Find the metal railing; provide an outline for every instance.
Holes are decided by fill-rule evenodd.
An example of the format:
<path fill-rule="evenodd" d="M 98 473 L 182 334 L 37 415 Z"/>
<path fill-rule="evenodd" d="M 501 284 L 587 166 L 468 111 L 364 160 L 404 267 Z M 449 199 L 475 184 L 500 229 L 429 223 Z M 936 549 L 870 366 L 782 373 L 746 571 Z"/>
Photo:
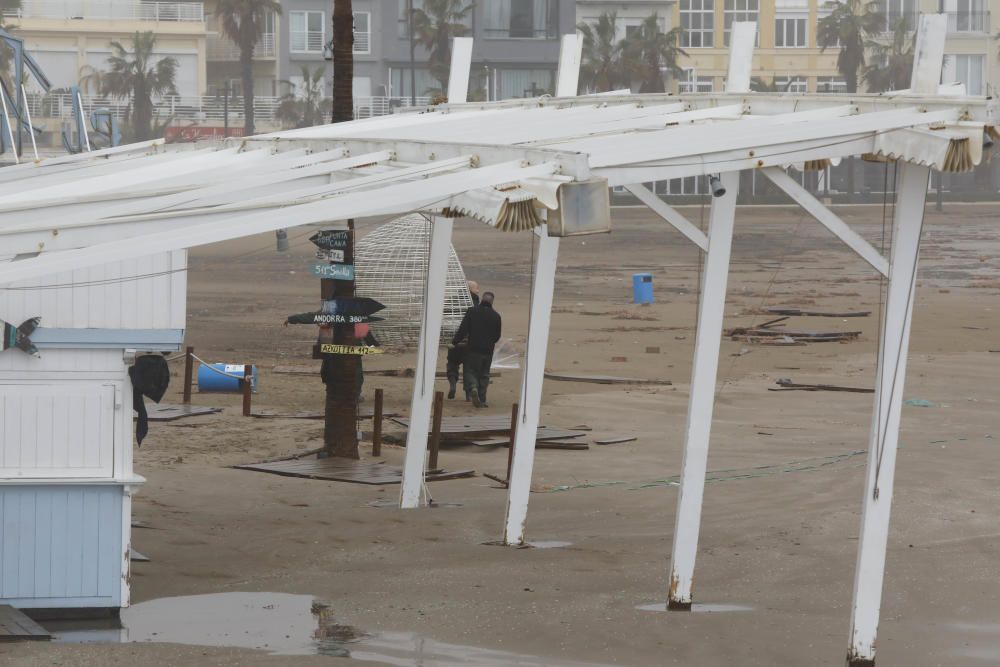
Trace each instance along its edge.
<path fill-rule="evenodd" d="M 224 35 L 209 35 L 206 41 L 207 60 L 218 61 L 238 61 L 240 56 L 240 50 L 238 46 Z M 276 57 L 276 45 L 274 33 L 263 33 L 254 49 L 254 59 L 272 59 Z"/>
<path fill-rule="evenodd" d="M 125 20 L 204 23 L 204 5 L 200 2 L 159 2 L 152 0 L 21 0 L 20 7 L 2 10 L 4 18 L 23 19 L 35 18 L 83 20 L 87 19 L 102 20 Z"/>
<path fill-rule="evenodd" d="M 990 33 L 990 15 L 988 11 L 981 11 L 979 12 L 946 12 L 948 29 L 949 33 Z"/>
<path fill-rule="evenodd" d="M 162 123 L 171 118 L 173 124 L 221 124 L 225 122 L 226 102 L 221 96 L 186 97 L 178 96 L 167 96 L 154 101 L 154 114 Z M 43 125 L 46 119 L 71 119 L 73 112 L 73 96 L 69 94 L 28 94 L 28 104 L 33 120 Z M 410 106 L 410 97 L 373 97 L 354 98 L 355 118 L 365 118 L 390 114 L 397 108 Z M 99 108 L 108 108 L 116 119 L 123 120 L 128 116 L 130 100 L 90 95 L 82 96 L 83 107 L 86 115 Z M 278 97 L 254 96 L 254 114 L 256 124 L 278 124 L 274 115 L 284 98 Z M 234 124 L 243 123 L 243 98 L 234 95 L 229 101 L 228 107 L 229 123 Z M 424 106 L 430 103 L 430 97 L 416 97 L 416 106 Z"/>

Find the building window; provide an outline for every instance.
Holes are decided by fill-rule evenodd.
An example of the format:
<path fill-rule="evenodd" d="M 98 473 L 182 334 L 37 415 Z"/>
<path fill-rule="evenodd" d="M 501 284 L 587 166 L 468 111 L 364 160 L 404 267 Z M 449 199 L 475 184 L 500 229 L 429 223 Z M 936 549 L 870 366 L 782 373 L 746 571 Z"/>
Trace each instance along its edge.
<path fill-rule="evenodd" d="M 293 11 L 289 13 L 290 37 L 290 50 L 294 53 L 313 53 L 322 54 L 325 41 L 325 11 Z"/>
<path fill-rule="evenodd" d="M 556 37 L 556 16 L 557 0 L 492 0 L 481 5 L 484 35 L 489 38 L 522 38 L 543 39 Z"/>
<path fill-rule="evenodd" d="M 353 14 L 353 28 L 354 38 L 353 53 L 358 54 L 371 54 L 371 16 L 370 12 L 355 11 Z"/>
<path fill-rule="evenodd" d="M 917 0 L 879 0 L 879 9 L 886 19 L 885 32 L 893 32 L 900 20 L 904 21 L 908 31 L 914 30 L 917 22 Z"/>
<path fill-rule="evenodd" d="M 779 13 L 776 18 L 774 44 L 775 48 L 802 48 L 807 46 L 807 15 Z"/>
<path fill-rule="evenodd" d="M 554 93 L 554 71 L 546 69 L 505 69 L 499 71 L 499 82 L 498 99 L 523 98 L 531 98 Z"/>
<path fill-rule="evenodd" d="M 817 82 L 816 93 L 847 93 L 846 81 L 841 76 L 823 76 L 817 78 Z"/>
<path fill-rule="evenodd" d="M 714 44 L 714 0 L 680 0 L 680 18 L 682 30 L 681 43 L 681 48 L 711 48 Z"/>
<path fill-rule="evenodd" d="M 944 82 L 960 82 L 965 84 L 967 95 L 983 95 L 984 55 L 947 55 L 944 71 Z"/>
<path fill-rule="evenodd" d="M 804 93 L 808 92 L 808 85 L 807 81 L 804 77 L 798 76 L 786 77 L 776 77 L 774 80 L 775 87 L 781 92 L 800 93 Z"/>
<path fill-rule="evenodd" d="M 684 69 L 684 72 L 678 81 L 678 89 L 679 93 L 692 93 L 713 92 L 714 82 L 714 77 L 698 77 L 695 68 Z"/>
<path fill-rule="evenodd" d="M 944 9 L 948 16 L 948 32 L 989 32 L 988 12 L 984 8 L 985 0 L 944 0 Z"/>
<path fill-rule="evenodd" d="M 654 186 L 651 189 L 658 195 L 696 195 L 708 193 L 708 179 L 703 176 L 692 176 L 690 177 L 672 179 L 665 181 L 658 181 L 652 184 L 646 184 Z"/>
<path fill-rule="evenodd" d="M 724 44 L 729 47 L 731 30 L 733 22 L 757 22 L 759 11 L 759 0 L 725 0 L 724 13 Z"/>

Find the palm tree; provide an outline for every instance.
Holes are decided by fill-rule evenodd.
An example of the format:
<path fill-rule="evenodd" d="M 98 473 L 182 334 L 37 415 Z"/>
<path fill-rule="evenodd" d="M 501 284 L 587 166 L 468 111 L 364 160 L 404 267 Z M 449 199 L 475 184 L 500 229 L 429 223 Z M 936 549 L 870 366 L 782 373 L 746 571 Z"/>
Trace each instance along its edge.
<path fill-rule="evenodd" d="M 324 96 L 323 95 L 325 68 L 319 67 L 311 71 L 304 65 L 301 69 L 303 82 L 301 90 L 297 92 L 294 88 L 283 96 L 274 114 L 276 120 L 281 122 L 287 127 L 299 128 L 312 126 L 322 123 L 323 119 Z"/>
<path fill-rule="evenodd" d="M 867 65 L 863 71 L 862 78 L 869 92 L 881 92 L 909 88 L 914 57 L 915 41 L 915 33 L 911 32 L 904 18 L 900 18 L 895 25 L 891 41 L 887 43 L 869 41 L 868 46 L 871 50 L 875 64 Z"/>
<path fill-rule="evenodd" d="M 839 48 L 837 68 L 844 78 L 848 92 L 857 92 L 858 84 L 858 72 L 865 67 L 865 47 L 870 38 L 880 33 L 885 23 L 884 15 L 880 11 L 876 0 L 832 0 L 825 3 L 825 7 L 831 10 L 829 14 L 819 20 L 817 27 L 817 40 L 822 52 L 829 48 Z"/>
<path fill-rule="evenodd" d="M 131 51 L 117 41 L 111 41 L 112 54 L 107 60 L 110 69 L 103 78 L 103 93 L 116 98 L 131 98 L 131 123 L 135 141 L 143 141 L 151 138 L 153 109 L 152 97 L 167 94 L 176 94 L 175 79 L 178 62 L 172 57 L 156 59 L 154 53 L 156 38 L 152 31 L 134 33 L 131 43 Z"/>
<path fill-rule="evenodd" d="M 473 4 L 464 4 L 464 0 L 425 0 L 421 9 L 414 9 L 412 18 L 415 37 L 429 53 L 428 63 L 431 76 L 441 83 L 441 94 L 446 96 L 450 72 L 451 48 L 451 38 L 465 36 L 469 29 L 465 22 L 473 8 Z"/>
<path fill-rule="evenodd" d="M 0 40 L 0 77 L 6 79 L 10 74 L 11 63 L 14 54 L 12 49 L 4 40 Z M 13 26 L 8 25 L 5 23 L 3 14 L 8 11 L 19 9 L 21 5 L 20 0 L 0 0 L 0 28 L 10 33 L 14 30 Z"/>
<path fill-rule="evenodd" d="M 353 94 L 353 71 L 354 25 L 352 0 L 334 0 L 333 11 L 333 88 L 332 123 L 350 121 L 354 119 Z"/>
<path fill-rule="evenodd" d="M 683 72 L 678 63 L 679 57 L 688 55 L 677 45 L 683 28 L 677 27 L 666 33 L 661 32 L 658 15 L 655 11 L 641 23 L 633 37 L 624 45 L 625 61 L 633 71 L 632 78 L 640 82 L 639 93 L 654 93 L 666 91 L 663 75 L 665 70 L 677 76 Z"/>
<path fill-rule="evenodd" d="M 583 38 L 582 59 L 580 74 L 580 84 L 586 90 L 593 92 L 604 92 L 628 86 L 629 82 L 623 61 L 625 42 L 616 40 L 616 30 L 617 12 L 604 12 L 593 24 L 582 22 L 576 26 Z"/>
<path fill-rule="evenodd" d="M 244 108 L 244 136 L 249 136 L 255 133 L 253 77 L 253 52 L 264 31 L 267 20 L 271 14 L 281 14 L 281 8 L 278 0 L 219 0 L 216 11 L 220 21 L 223 34 L 240 49 L 240 63 Z"/>

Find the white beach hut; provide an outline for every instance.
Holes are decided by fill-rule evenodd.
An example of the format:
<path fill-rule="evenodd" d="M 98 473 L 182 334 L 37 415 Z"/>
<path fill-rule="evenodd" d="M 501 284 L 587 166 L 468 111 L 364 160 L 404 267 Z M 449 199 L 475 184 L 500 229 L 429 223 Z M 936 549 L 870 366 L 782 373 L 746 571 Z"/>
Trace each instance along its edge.
<path fill-rule="evenodd" d="M 180 250 L 65 272 L 0 287 L 0 318 L 16 326 L 31 317 L 40 317 L 40 326 L 30 335 L 40 354 L 36 357 L 16 348 L 0 352 L 0 603 L 22 608 L 117 608 L 128 605 L 131 510 L 131 496 L 145 480 L 133 472 L 133 396 L 128 370 L 137 355 L 179 349 L 183 337 L 186 287 L 186 251 Z"/>

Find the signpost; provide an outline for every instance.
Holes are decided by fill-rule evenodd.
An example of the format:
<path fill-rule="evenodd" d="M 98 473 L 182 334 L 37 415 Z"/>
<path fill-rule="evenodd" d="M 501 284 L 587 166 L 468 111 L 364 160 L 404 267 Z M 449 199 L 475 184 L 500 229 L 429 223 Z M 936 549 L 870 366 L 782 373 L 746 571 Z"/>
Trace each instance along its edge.
<path fill-rule="evenodd" d="M 320 230 L 308 239 L 321 250 L 346 250 L 349 246 L 353 246 L 353 225 L 348 230 Z"/>
<path fill-rule="evenodd" d="M 320 249 L 318 248 L 316 252 L 316 257 L 318 260 L 322 260 L 330 262 L 343 263 L 344 261 L 344 251 L 340 249 Z"/>
<path fill-rule="evenodd" d="M 364 356 L 384 353 L 383 349 L 371 346 L 367 346 L 330 344 L 320 344 L 320 350 L 321 354 L 328 355 L 347 355 Z"/>
<path fill-rule="evenodd" d="M 323 325 L 346 324 L 364 324 L 372 322 L 382 321 L 383 318 L 366 315 L 357 315 L 333 313 L 314 312 L 312 313 L 305 313 L 289 316 L 286 321 L 287 324 L 314 324 Z"/>
<path fill-rule="evenodd" d="M 320 278 L 349 281 L 354 281 L 354 266 L 350 264 L 333 264 L 313 263 L 310 268 L 310 272 L 315 276 Z"/>

